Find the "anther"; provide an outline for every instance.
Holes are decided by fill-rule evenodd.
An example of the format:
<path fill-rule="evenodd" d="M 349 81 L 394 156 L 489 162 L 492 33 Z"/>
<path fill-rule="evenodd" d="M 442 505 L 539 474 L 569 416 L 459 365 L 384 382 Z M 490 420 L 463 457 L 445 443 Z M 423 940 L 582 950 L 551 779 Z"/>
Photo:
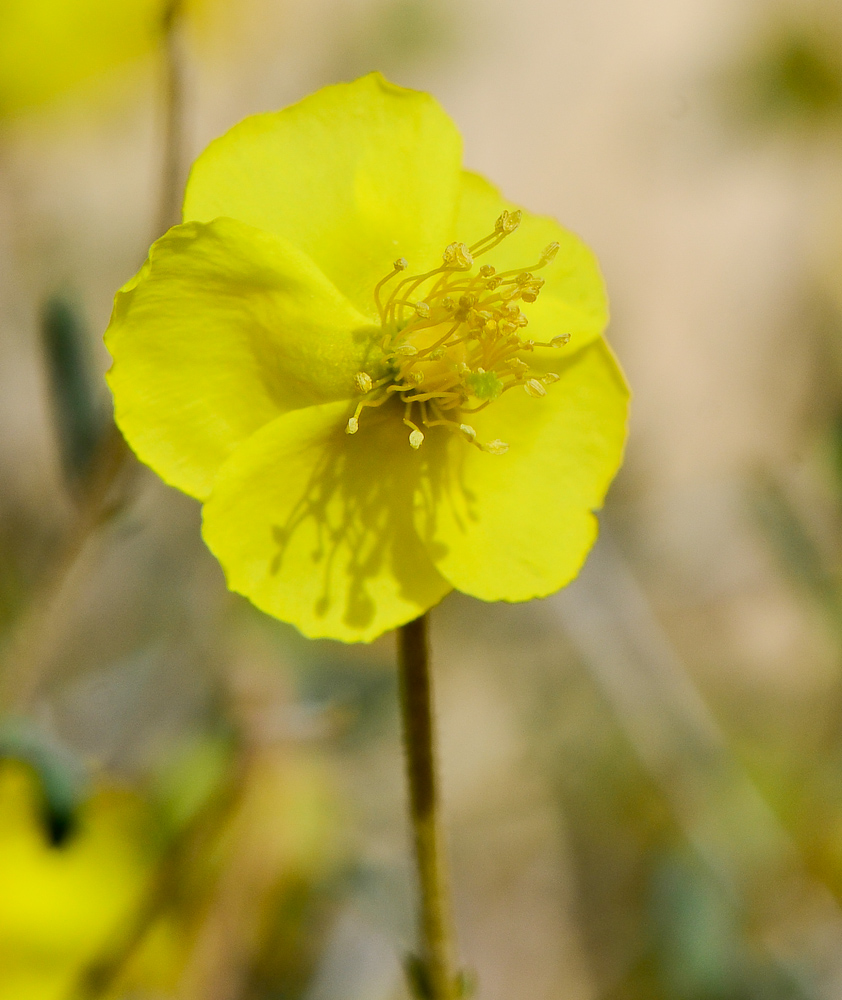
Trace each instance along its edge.
<path fill-rule="evenodd" d="M 408 261 L 402 257 L 397 259 L 393 262 L 393 266 L 396 271 L 405 271 L 408 267 Z"/>
<path fill-rule="evenodd" d="M 471 441 L 474 441 L 476 437 L 476 432 L 474 428 L 469 424 L 461 423 L 460 428 L 461 432 Z"/>
<path fill-rule="evenodd" d="M 424 439 L 424 434 L 418 429 L 414 429 L 409 436 L 409 444 L 413 449 L 418 450 L 420 447 Z"/>
<path fill-rule="evenodd" d="M 420 301 L 415 304 L 414 308 L 417 316 L 423 319 L 429 318 L 431 312 L 430 307 L 426 302 Z"/>
<path fill-rule="evenodd" d="M 354 377 L 355 387 L 360 394 L 366 394 L 372 389 L 372 379 L 366 372 L 360 371 Z"/>
<path fill-rule="evenodd" d="M 522 214 L 519 210 L 511 213 L 504 211 L 495 223 L 495 232 L 500 234 L 507 235 L 515 231 L 518 227 L 522 218 Z"/>
<path fill-rule="evenodd" d="M 357 433 L 359 427 L 359 423 L 357 417 L 351 417 L 348 421 L 345 430 L 346 434 L 351 435 Z"/>
<path fill-rule="evenodd" d="M 541 259 L 542 263 L 548 263 L 555 258 L 560 248 L 560 243 L 553 241 L 545 247 L 541 254 Z"/>
<path fill-rule="evenodd" d="M 485 264 L 480 267 L 478 272 L 479 276 L 485 278 L 493 276 L 497 272 L 493 265 Z"/>
<path fill-rule="evenodd" d="M 546 385 L 553 384 L 560 381 L 560 377 L 557 373 L 549 372 L 542 377 L 540 381 Z"/>
<path fill-rule="evenodd" d="M 570 342 L 571 336 L 569 333 L 565 333 L 554 337 L 550 340 L 550 346 L 554 348 L 560 348 L 565 346 Z"/>
<path fill-rule="evenodd" d="M 447 246 L 442 256 L 443 261 L 446 267 L 461 270 L 469 270 L 473 264 L 473 258 L 467 245 L 463 243 L 459 243 L 455 242 Z"/>
<path fill-rule="evenodd" d="M 546 390 L 542 382 L 535 378 L 527 380 L 524 384 L 524 389 L 528 395 L 534 398 L 540 398 L 546 395 Z"/>
<path fill-rule="evenodd" d="M 500 455 L 504 454 L 508 451 L 509 445 L 505 442 L 499 439 L 495 439 L 495 440 L 488 442 L 481 446 L 484 451 L 492 455 Z"/>
<path fill-rule="evenodd" d="M 393 349 L 392 354 L 404 356 L 415 356 L 418 352 L 415 346 L 408 344 L 404 344 Z"/>

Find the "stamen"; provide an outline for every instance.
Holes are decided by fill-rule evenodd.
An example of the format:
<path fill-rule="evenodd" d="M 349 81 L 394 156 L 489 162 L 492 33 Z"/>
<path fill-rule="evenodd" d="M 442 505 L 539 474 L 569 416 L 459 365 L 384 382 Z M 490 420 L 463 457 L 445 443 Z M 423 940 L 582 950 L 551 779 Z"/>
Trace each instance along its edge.
<path fill-rule="evenodd" d="M 463 243 L 451 243 L 445 250 L 442 258 L 446 267 L 461 270 L 469 270 L 473 264 L 473 258 L 469 247 Z"/>
<path fill-rule="evenodd" d="M 405 276 L 395 283 L 385 305 L 380 296 L 386 283 L 409 268 L 404 258 L 396 259 L 389 274 L 375 286 L 374 295 L 382 329 L 379 341 L 383 356 L 382 372 L 376 380 L 365 370 L 354 375 L 354 386 L 362 398 L 344 428 L 348 434 L 358 433 L 363 408 L 383 406 L 396 396 L 405 406 L 403 422 L 410 430 L 409 443 L 414 450 L 421 448 L 427 428 L 442 426 L 484 452 L 494 455 L 504 454 L 509 445 L 498 439 L 485 443 L 478 440 L 475 428 L 463 420 L 466 415 L 482 411 L 503 393 L 519 385 L 534 399 L 546 395 L 546 387 L 560 380 L 558 374 L 535 372 L 523 358 L 536 347 L 563 347 L 569 340 L 569 334 L 558 335 L 546 343 L 520 338 L 528 322 L 520 305 L 534 303 L 545 281 L 536 272 L 555 259 L 561 247 L 556 242 L 548 244 L 531 266 L 499 271 L 489 263 L 475 268 L 476 257 L 490 252 L 519 228 L 522 217 L 520 211 L 504 211 L 486 236 L 472 244 L 453 242 L 444 249 L 441 265 L 423 273 Z"/>
<path fill-rule="evenodd" d="M 522 217 L 522 212 L 518 210 L 511 213 L 504 211 L 495 223 L 495 231 L 501 233 L 508 235 L 515 231 L 519 227 Z"/>

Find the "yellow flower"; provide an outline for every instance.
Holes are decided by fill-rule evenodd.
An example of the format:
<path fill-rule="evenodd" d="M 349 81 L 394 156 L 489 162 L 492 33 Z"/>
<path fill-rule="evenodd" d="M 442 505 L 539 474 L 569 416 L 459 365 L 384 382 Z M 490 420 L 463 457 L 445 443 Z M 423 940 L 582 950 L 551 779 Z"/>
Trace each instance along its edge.
<path fill-rule="evenodd" d="M 151 816 L 140 801 L 125 791 L 102 788 L 81 806 L 79 829 L 59 847 L 48 844 L 39 815 L 39 793 L 34 776 L 24 765 L 5 760 L 0 767 L 0 1000 L 62 1000 L 70 995 L 83 970 L 107 951 L 131 919 L 144 894 L 154 858 L 150 848 Z"/>
<path fill-rule="evenodd" d="M 48 0 L 4 0 L 0 7 L 0 115 L 36 105 L 151 48 L 160 31 L 164 0 Z"/>
<path fill-rule="evenodd" d="M 194 165 L 185 196 L 184 221 L 155 243 L 142 270 L 118 293 L 106 341 L 115 362 L 109 374 L 118 423 L 137 455 L 171 484 L 204 502 L 203 538 L 223 566 L 230 587 L 309 636 L 367 641 L 423 613 L 453 588 L 486 600 L 521 601 L 553 592 L 575 577 L 597 533 L 594 515 L 621 460 L 628 398 L 622 374 L 601 336 L 607 312 L 602 282 L 592 253 L 555 221 L 516 210 L 487 181 L 461 168 L 461 140 L 454 125 L 431 96 L 391 85 L 376 73 L 351 83 L 327 87 L 288 109 L 249 118 L 210 145 Z"/>
<path fill-rule="evenodd" d="M 152 50 L 160 39 L 167 10 L 173 6 L 172 0 L 1 0 L 0 5 L 0 118 L 40 105 L 108 73 Z M 208 0 L 180 0 L 179 6 L 192 13 L 205 4 Z M 113 87 L 113 79 L 108 76 L 108 84 Z"/>

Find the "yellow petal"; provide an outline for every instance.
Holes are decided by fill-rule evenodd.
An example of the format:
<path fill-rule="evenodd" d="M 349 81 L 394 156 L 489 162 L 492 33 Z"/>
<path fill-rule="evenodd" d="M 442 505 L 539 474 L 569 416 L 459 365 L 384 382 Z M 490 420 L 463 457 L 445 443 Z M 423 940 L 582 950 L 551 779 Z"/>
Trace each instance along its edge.
<path fill-rule="evenodd" d="M 283 237 L 307 253 L 335 285 L 362 310 L 375 317 L 372 294 L 375 283 L 388 273 L 395 258 L 405 257 L 415 273 L 440 265 L 442 250 L 451 239 L 460 179 L 461 139 L 452 121 L 431 96 L 394 86 L 375 73 L 350 83 L 326 87 L 283 111 L 249 117 L 211 144 L 194 164 L 185 195 L 184 220 L 208 221 L 218 216 L 230 216 Z"/>
<path fill-rule="evenodd" d="M 536 302 L 522 306 L 530 322 L 525 335 L 537 341 L 548 341 L 567 332 L 571 338 L 567 353 L 577 350 L 601 335 L 607 323 L 608 311 L 604 285 L 595 256 L 579 238 L 563 228 L 552 218 L 532 215 L 524 211 L 519 227 L 497 247 L 481 257 L 478 262 L 492 264 L 499 271 L 514 269 L 525 271 L 538 262 L 542 251 L 553 242 L 561 244 L 554 260 L 536 272 L 546 281 Z M 472 244 L 493 230 L 495 220 L 503 210 L 514 211 L 517 207 L 503 198 L 495 187 L 477 174 L 464 171 L 458 219 L 458 238 Z"/>
<path fill-rule="evenodd" d="M 423 613 L 452 588 L 435 569 L 416 534 L 412 522 L 412 496 L 424 468 L 424 458 L 407 444 L 408 431 L 393 412 L 363 411 L 356 435 L 344 433 L 350 407 L 336 403 L 296 410 L 277 419 L 240 447 L 221 470 L 214 489 L 204 508 L 203 536 L 222 565 L 230 588 L 248 597 L 258 608 L 297 627 L 306 636 L 365 642 Z"/>
<path fill-rule="evenodd" d="M 208 225 L 194 223 L 174 228 L 154 245 L 144 269 L 118 293 L 105 342 L 115 361 L 107 378 L 115 398 L 115 419 L 135 452 L 167 482 L 201 499 L 208 495 L 217 470 L 234 448 L 260 427 L 291 408 L 353 396 L 355 374 L 364 367 L 373 339 L 366 321 L 302 253 L 268 235 L 234 220 L 220 219 Z"/>
<path fill-rule="evenodd" d="M 618 366 L 606 345 L 599 340 L 570 357 L 557 371 L 561 379 L 548 387 L 546 397 L 532 398 L 519 387 L 510 390 L 483 411 L 469 418 L 481 441 L 503 440 L 510 446 L 504 454 L 485 454 L 452 436 L 447 443 L 448 459 L 418 493 L 416 512 L 417 528 L 441 574 L 457 589 L 484 600 L 522 601 L 552 593 L 570 581 L 578 572 L 597 534 L 597 523 L 592 511 L 599 508 L 612 478 L 620 464 L 626 432 L 627 389 Z"/>

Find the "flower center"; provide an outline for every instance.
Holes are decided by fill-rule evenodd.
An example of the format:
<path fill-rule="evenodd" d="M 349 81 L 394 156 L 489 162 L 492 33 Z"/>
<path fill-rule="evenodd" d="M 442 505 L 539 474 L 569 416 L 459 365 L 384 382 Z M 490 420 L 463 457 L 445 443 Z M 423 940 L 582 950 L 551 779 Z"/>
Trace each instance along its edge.
<path fill-rule="evenodd" d="M 380 406 L 396 396 L 403 405 L 410 447 L 420 449 L 425 437 L 424 429 L 442 425 L 489 454 L 503 454 L 509 446 L 500 439 L 481 443 L 469 420 L 505 392 L 520 386 L 536 400 L 546 395 L 546 386 L 559 380 L 557 373 L 537 374 L 523 358 L 536 347 L 563 347 L 570 339 L 565 333 L 544 344 L 522 337 L 528 321 L 520 305 L 534 303 L 545 281 L 534 273 L 554 260 L 560 245 L 553 241 L 542 252 L 537 262 L 525 268 L 501 271 L 486 263 L 475 269 L 476 259 L 496 247 L 520 226 L 521 212 L 503 212 L 491 233 L 474 244 L 452 243 L 444 251 L 441 266 L 424 273 L 406 276 L 393 285 L 389 298 L 383 301 L 385 287 L 409 268 L 406 259 L 395 260 L 392 271 L 377 284 L 373 293 L 383 329 L 381 345 L 386 373 L 375 380 L 364 370 L 355 375 L 355 387 L 362 397 L 346 427 L 347 434 L 357 433 L 364 408 Z"/>

